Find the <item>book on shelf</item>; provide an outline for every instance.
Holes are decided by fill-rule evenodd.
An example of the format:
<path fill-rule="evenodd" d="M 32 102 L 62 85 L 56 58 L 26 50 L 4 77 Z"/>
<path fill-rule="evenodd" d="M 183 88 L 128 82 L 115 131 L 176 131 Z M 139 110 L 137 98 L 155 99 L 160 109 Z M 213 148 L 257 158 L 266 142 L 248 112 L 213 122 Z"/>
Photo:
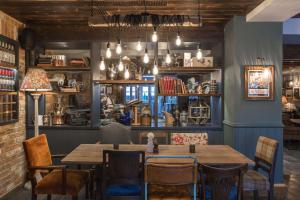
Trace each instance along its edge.
<path fill-rule="evenodd" d="M 162 78 L 158 81 L 159 89 L 159 93 L 162 94 L 186 94 L 187 90 L 186 91 L 186 87 L 184 83 L 181 79 L 179 79 L 174 77 L 166 76 Z"/>

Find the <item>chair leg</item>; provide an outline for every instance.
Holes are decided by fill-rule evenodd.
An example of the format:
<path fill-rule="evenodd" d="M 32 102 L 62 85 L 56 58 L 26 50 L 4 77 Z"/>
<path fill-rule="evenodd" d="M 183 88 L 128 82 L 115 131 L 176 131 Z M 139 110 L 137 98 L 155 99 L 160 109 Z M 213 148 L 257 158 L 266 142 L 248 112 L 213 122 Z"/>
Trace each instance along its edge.
<path fill-rule="evenodd" d="M 33 193 L 32 194 L 32 200 L 37 200 L 37 195 Z"/>
<path fill-rule="evenodd" d="M 47 195 L 47 200 L 51 200 L 52 198 L 50 194 Z"/>
<path fill-rule="evenodd" d="M 90 184 L 86 183 L 85 188 L 85 198 L 88 199 L 89 197 L 89 185 Z"/>
<path fill-rule="evenodd" d="M 72 196 L 72 200 L 78 200 L 78 196 Z"/>
<path fill-rule="evenodd" d="M 274 192 L 273 187 L 270 187 L 270 190 L 268 192 L 268 200 L 274 200 Z"/>
<path fill-rule="evenodd" d="M 253 193 L 254 200 L 259 200 L 259 197 L 258 190 L 254 190 Z"/>

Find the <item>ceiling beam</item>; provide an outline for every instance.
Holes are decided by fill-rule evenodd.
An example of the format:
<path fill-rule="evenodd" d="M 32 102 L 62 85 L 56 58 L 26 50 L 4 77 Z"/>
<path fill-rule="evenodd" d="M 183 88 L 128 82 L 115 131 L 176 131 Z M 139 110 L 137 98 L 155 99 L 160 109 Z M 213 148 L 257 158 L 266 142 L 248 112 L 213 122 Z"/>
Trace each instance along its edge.
<path fill-rule="evenodd" d="M 283 22 L 297 14 L 300 13 L 300 4 L 299 0 L 266 0 L 262 2 L 262 3 L 249 13 L 247 14 L 246 19 L 247 22 Z"/>

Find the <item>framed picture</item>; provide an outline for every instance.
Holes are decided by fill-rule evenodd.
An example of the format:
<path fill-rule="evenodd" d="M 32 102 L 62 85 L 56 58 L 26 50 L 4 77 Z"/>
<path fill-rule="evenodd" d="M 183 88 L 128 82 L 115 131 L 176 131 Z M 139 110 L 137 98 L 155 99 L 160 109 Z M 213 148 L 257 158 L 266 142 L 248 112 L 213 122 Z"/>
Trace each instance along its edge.
<path fill-rule="evenodd" d="M 106 95 L 112 95 L 113 91 L 113 89 L 112 85 L 108 85 L 110 86 L 106 86 Z"/>
<path fill-rule="evenodd" d="M 286 88 L 285 93 L 286 98 L 292 98 L 293 96 L 293 90 L 291 89 L 287 89 Z"/>
<path fill-rule="evenodd" d="M 245 99 L 248 100 L 273 100 L 274 98 L 274 82 L 275 78 L 274 75 L 274 66 L 245 66 L 245 72 L 244 70 L 245 78 Z"/>
<path fill-rule="evenodd" d="M 300 98 L 299 94 L 300 90 L 300 89 L 298 86 L 297 88 L 293 88 L 293 98 L 299 100 Z"/>

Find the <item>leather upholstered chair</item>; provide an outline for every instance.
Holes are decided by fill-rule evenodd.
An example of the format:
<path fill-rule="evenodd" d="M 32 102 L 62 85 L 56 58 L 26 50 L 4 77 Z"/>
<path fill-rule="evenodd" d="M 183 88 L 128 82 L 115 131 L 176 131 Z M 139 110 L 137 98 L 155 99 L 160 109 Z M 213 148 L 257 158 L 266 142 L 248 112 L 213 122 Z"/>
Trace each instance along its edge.
<path fill-rule="evenodd" d="M 47 139 L 45 134 L 40 135 L 29 139 L 23 142 L 23 145 L 25 152 L 27 162 L 29 178 L 30 178 L 32 186 L 32 200 L 37 200 L 37 194 L 48 194 L 47 200 L 51 199 L 51 195 L 54 194 L 66 195 L 67 194 L 72 196 L 73 200 L 77 200 L 78 194 L 83 187 L 88 184 L 89 178 L 89 171 L 66 169 L 66 165 L 53 165 L 52 158 L 55 157 L 64 157 L 64 155 L 58 156 L 52 156 L 49 149 Z M 38 181 L 36 177 L 42 177 Z"/>
<path fill-rule="evenodd" d="M 148 156 L 145 165 L 145 200 L 149 199 L 152 200 L 189 200 L 193 199 L 196 200 L 197 194 L 197 178 L 198 170 L 197 161 L 194 157 L 188 156 Z"/>
<path fill-rule="evenodd" d="M 141 151 L 125 151 L 103 150 L 103 174 L 102 191 L 103 199 L 127 199 L 131 200 L 138 199 L 143 199 L 144 195 L 143 184 L 143 177 L 145 157 L 145 152 Z"/>
<path fill-rule="evenodd" d="M 258 191 L 268 191 L 268 199 L 270 200 L 274 199 L 274 181 L 275 169 L 276 159 L 278 148 L 278 143 L 276 140 L 261 136 L 260 136 L 257 143 L 255 157 L 254 162 L 255 160 L 255 165 L 254 170 L 248 170 L 244 177 L 244 191 L 254 191 L 254 198 L 257 199 L 258 197 Z M 266 172 L 268 176 L 265 176 L 258 171 L 261 170 Z"/>
<path fill-rule="evenodd" d="M 100 143 L 105 144 L 128 144 L 132 143 L 130 133 L 131 135 L 131 129 L 128 127 L 122 124 L 115 122 L 113 122 L 100 128 L 100 130 L 102 134 L 102 139 L 100 142 Z"/>
<path fill-rule="evenodd" d="M 232 199 L 240 200 L 242 199 L 243 185 L 243 174 L 247 171 L 248 165 L 244 164 L 245 165 L 227 166 L 216 166 L 200 165 L 201 185 L 201 195 L 202 199 L 219 200 L 234 200 Z"/>

